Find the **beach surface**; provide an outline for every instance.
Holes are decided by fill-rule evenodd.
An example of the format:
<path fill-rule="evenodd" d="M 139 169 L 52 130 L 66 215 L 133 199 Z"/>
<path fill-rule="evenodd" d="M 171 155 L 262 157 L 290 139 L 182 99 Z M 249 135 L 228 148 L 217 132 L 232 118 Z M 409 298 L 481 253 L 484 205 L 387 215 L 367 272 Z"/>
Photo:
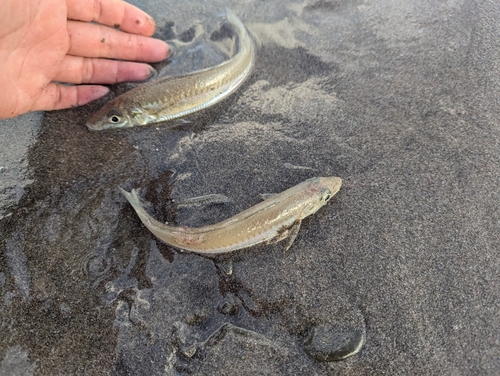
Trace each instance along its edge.
<path fill-rule="evenodd" d="M 225 2 L 183 1 L 132 1 L 155 17 L 158 37 L 170 41 L 175 51 L 168 63 L 155 66 L 162 75 L 177 75 L 212 66 L 230 57 L 236 39 L 224 22 L 226 5 L 240 17 L 257 42 L 256 65 L 250 78 L 228 99 L 191 117 L 189 123 L 174 127 L 167 124 L 115 132 L 89 132 L 84 121 L 111 98 L 131 87 L 130 83 L 115 86 L 107 97 L 83 107 L 48 113 L 35 113 L 0 122 L 0 375 L 277 375 L 450 374 L 498 375 L 500 371 L 500 27 L 500 4 L 490 1 L 344 1 L 330 0 Z M 280 192 L 313 176 L 339 176 L 344 180 L 342 190 L 324 207 L 304 221 L 294 245 L 285 253 L 285 242 L 254 247 L 223 257 L 207 257 L 177 251 L 161 243 L 144 227 L 117 187 L 140 189 L 149 213 L 160 221 L 196 227 L 219 222 L 259 202 L 259 194 Z M 232 199 L 229 203 L 176 208 L 175 202 L 207 194 L 222 194 Z"/>

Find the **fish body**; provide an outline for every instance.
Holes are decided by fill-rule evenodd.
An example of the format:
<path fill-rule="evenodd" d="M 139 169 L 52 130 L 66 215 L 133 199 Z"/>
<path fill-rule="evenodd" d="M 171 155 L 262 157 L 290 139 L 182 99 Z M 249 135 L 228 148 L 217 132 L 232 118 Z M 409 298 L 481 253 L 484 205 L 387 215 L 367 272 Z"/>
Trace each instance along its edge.
<path fill-rule="evenodd" d="M 299 230 L 302 219 L 314 213 L 328 202 L 340 189 L 342 182 L 339 177 L 315 177 L 307 180 L 278 194 L 274 195 L 260 203 L 228 219 L 213 225 L 209 225 L 198 228 L 178 227 L 162 223 L 154 219 L 145 211 L 136 190 L 130 192 L 120 189 L 135 210 L 143 224 L 157 237 L 167 244 L 180 249 L 200 254 L 223 254 L 259 244 L 283 240 L 288 237 L 290 239 L 287 249 L 291 246 Z"/>
<path fill-rule="evenodd" d="M 165 77 L 145 83 L 115 98 L 107 103 L 87 121 L 87 128 L 96 131 L 117 128 L 126 128 L 144 125 L 176 119 L 208 107 L 220 101 L 235 91 L 245 80 L 251 72 L 255 61 L 255 48 L 253 40 L 242 22 L 231 10 L 226 9 L 227 19 L 238 35 L 239 47 L 238 53 L 230 59 L 215 67 L 208 68 L 185 75 L 173 77 Z"/>

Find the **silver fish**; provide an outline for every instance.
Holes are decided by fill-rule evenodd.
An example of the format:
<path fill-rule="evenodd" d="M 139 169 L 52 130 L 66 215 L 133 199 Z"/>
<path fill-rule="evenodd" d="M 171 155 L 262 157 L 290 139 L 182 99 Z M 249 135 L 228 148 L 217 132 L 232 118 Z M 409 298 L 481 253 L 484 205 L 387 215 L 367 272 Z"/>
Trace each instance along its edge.
<path fill-rule="evenodd" d="M 177 227 L 162 223 L 151 217 L 144 209 L 136 190 L 128 192 L 119 187 L 121 191 L 133 207 L 143 224 L 157 237 L 166 243 L 177 248 L 200 254 L 223 254 L 259 244 L 279 241 L 289 238 L 287 249 L 291 246 L 299 231 L 302 219 L 314 213 L 327 203 L 341 189 L 342 181 L 339 177 L 315 177 L 307 180 L 278 194 L 274 195 L 260 203 L 228 219 L 219 223 L 198 228 Z"/>
<path fill-rule="evenodd" d="M 240 19 L 230 10 L 226 9 L 227 19 L 238 35 L 239 45 L 239 52 L 230 59 L 217 66 L 180 76 L 163 78 L 145 83 L 115 98 L 107 103 L 87 121 L 87 128 L 96 131 L 117 128 L 127 128 L 161 122 L 179 118 L 208 107 L 220 101 L 235 91 L 245 80 L 251 72 L 255 61 L 255 49 L 254 42 Z"/>

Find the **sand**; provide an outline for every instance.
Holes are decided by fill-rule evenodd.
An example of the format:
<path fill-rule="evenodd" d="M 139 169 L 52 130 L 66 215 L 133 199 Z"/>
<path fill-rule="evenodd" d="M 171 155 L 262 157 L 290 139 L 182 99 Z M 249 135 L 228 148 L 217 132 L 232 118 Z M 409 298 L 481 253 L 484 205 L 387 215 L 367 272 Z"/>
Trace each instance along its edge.
<path fill-rule="evenodd" d="M 106 100 L 70 110 L 24 116 L 0 122 L 0 374 L 228 375 L 493 374 L 500 373 L 500 187 L 500 65 L 500 6 L 493 2 L 447 2 L 306 0 L 302 2 L 254 1 L 227 4 L 244 22 L 259 43 L 256 68 L 245 84 L 227 100 L 193 117 L 192 123 L 178 127 L 162 126 L 119 132 L 90 133 L 83 124 Z M 257 247 L 223 258 L 211 259 L 176 251 L 161 244 L 145 229 L 116 186 L 140 189 L 154 217 L 182 225 L 197 226 L 218 222 L 258 202 L 260 193 L 280 192 L 309 177 L 337 175 L 345 181 L 342 189 L 324 208 L 305 220 L 294 244 L 286 253 L 282 243 Z M 177 42 L 171 64 L 157 66 L 163 74 L 177 74 L 207 67 L 225 59 L 220 47 L 232 44 L 210 42 L 228 35 L 221 33 L 226 1 L 186 1 L 182 3 L 149 1 L 137 5 L 154 15 L 159 27 L 158 36 Z M 171 202 L 210 193 L 226 194 L 233 202 L 220 205 L 175 209 Z M 120 84 L 108 98 L 128 87 Z"/>

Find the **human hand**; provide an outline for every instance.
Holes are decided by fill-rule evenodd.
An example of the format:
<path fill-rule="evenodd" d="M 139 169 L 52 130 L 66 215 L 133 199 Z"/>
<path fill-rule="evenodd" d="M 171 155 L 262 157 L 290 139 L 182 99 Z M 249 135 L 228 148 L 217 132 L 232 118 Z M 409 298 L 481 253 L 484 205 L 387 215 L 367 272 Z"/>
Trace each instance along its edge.
<path fill-rule="evenodd" d="M 148 37 L 155 32 L 155 21 L 141 10 L 121 0 L 0 0 L 0 87 L 0 119 L 12 117 L 31 111 L 62 109 L 85 104 L 104 95 L 110 90 L 105 87 L 96 85 L 63 85 L 57 82 L 76 84 L 89 83 L 111 84 L 116 82 L 145 79 L 151 75 L 152 69 L 149 65 L 130 61 L 155 62 L 165 59 L 169 53 L 169 47 L 165 42 Z M 109 60 L 119 59 L 128 61 Z"/>

